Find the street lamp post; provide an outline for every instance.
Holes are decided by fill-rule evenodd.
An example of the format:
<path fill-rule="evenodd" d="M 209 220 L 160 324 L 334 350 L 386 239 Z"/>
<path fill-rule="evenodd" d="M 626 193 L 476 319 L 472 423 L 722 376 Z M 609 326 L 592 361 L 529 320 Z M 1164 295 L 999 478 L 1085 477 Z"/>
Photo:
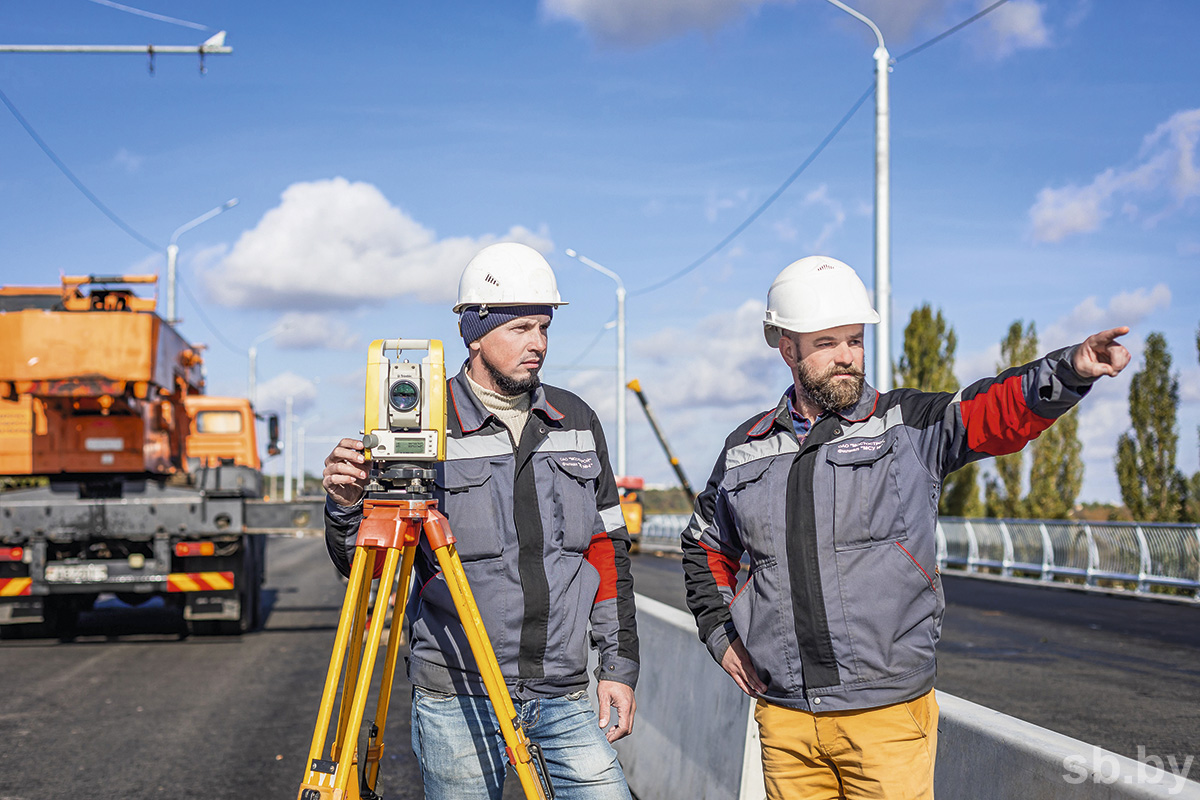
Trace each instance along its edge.
<path fill-rule="evenodd" d="M 305 469 L 304 465 L 305 455 L 306 427 L 309 423 L 319 418 L 321 414 L 312 414 L 299 422 L 297 426 L 296 469 L 297 474 L 295 494 L 298 498 L 304 494 L 305 477 Z"/>
<path fill-rule="evenodd" d="M 293 498 L 292 464 L 294 452 L 293 447 L 293 428 L 294 420 L 293 407 L 294 401 L 293 396 L 288 395 L 285 402 L 285 428 L 283 501 L 290 502 Z"/>
<path fill-rule="evenodd" d="M 626 476 L 626 390 L 625 386 L 626 334 L 625 309 L 626 291 L 622 279 L 614 272 L 571 249 L 567 249 L 564 254 L 612 279 L 617 285 L 616 293 L 617 301 L 617 372 L 616 387 L 617 439 L 617 477 Z"/>
<path fill-rule="evenodd" d="M 875 304 L 881 320 L 876 327 L 874 362 L 874 386 L 881 392 L 890 390 L 892 383 L 890 330 L 891 318 L 890 261 L 890 109 L 888 89 L 889 57 L 881 31 L 871 20 L 838 0 L 826 0 L 831 4 L 850 14 L 870 27 L 877 40 L 877 47 L 874 53 L 876 85 L 875 97 L 876 105 L 875 129 L 876 137 L 875 224 Z"/>
<path fill-rule="evenodd" d="M 257 372 L 256 368 L 257 354 L 257 345 L 282 333 L 290 328 L 289 323 L 283 323 L 255 338 L 249 347 L 247 352 L 249 364 L 248 385 L 248 397 L 252 405 L 257 407 L 257 399 L 256 395 L 257 385 Z"/>
<path fill-rule="evenodd" d="M 233 198 L 178 228 L 172 235 L 167 250 L 167 321 L 174 326 L 178 321 L 176 314 L 176 263 L 178 252 L 177 239 L 182 234 L 235 206 L 238 202 L 237 198 Z"/>

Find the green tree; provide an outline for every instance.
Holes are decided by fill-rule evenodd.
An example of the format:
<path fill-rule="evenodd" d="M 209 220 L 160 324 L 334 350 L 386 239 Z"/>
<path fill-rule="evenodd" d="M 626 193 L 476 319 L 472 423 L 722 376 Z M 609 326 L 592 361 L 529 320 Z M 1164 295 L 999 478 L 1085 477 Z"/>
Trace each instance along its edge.
<path fill-rule="evenodd" d="M 928 303 L 913 310 L 904 333 L 903 351 L 897 370 L 897 384 L 932 392 L 955 392 L 959 386 L 953 372 L 957 340 L 953 328 L 947 324 L 940 310 L 935 313 Z M 983 510 L 978 491 L 978 465 L 973 463 L 946 477 L 939 503 L 939 513 L 951 516 L 980 516 Z"/>
<path fill-rule="evenodd" d="M 1186 481 L 1176 466 L 1177 434 L 1176 430 L 1179 395 L 1178 376 L 1171 376 L 1171 358 L 1164 335 L 1156 332 L 1147 337 L 1141 370 L 1133 375 L 1129 395 L 1129 410 L 1133 431 L 1122 434 L 1118 439 L 1116 469 L 1123 500 L 1136 520 L 1166 522 L 1183 520 L 1186 515 Z"/>
<path fill-rule="evenodd" d="M 1028 503 L 1022 496 L 1022 481 L 1025 456 L 1024 451 L 996 458 L 994 462 L 997 478 L 987 477 L 985 491 L 987 515 L 991 517 L 1029 517 Z M 996 367 L 998 372 L 1030 362 L 1038 356 L 1038 339 L 1034 322 L 1024 325 L 1020 319 L 1012 323 L 1001 343 L 1001 358 Z"/>
<path fill-rule="evenodd" d="M 1078 416 L 1075 408 L 1057 420 L 1032 445 L 1032 462 L 1030 472 L 1030 491 L 1026 501 L 1028 514 L 1035 519 L 1067 519 L 1074 508 L 1076 499 L 1081 488 L 1084 468 L 1081 456 L 1082 445 L 1078 437 Z"/>

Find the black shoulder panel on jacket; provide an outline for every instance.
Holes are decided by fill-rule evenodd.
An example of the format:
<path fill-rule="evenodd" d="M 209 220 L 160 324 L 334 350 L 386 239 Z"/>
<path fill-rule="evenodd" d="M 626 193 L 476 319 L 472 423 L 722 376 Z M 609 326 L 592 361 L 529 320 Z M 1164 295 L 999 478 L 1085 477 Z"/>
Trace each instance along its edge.
<path fill-rule="evenodd" d="M 955 394 L 948 392 L 927 392 L 911 388 L 899 388 L 880 395 L 873 417 L 883 417 L 892 408 L 900 406 L 903 423 L 906 427 L 921 430 L 936 425 L 942 420 L 946 409 L 954 400 Z"/>
<path fill-rule="evenodd" d="M 563 415 L 561 423 L 564 428 L 573 429 L 587 429 L 590 425 L 590 421 L 595 415 L 590 406 L 579 396 L 567 390 L 558 387 L 542 384 L 547 404 Z"/>

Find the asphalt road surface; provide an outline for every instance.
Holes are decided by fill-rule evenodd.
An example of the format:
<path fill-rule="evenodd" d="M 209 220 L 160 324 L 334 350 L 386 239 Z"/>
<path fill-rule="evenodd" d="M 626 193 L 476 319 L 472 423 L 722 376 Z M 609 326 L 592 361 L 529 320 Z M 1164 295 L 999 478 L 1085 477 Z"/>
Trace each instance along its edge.
<path fill-rule="evenodd" d="M 239 637 L 180 637 L 180 619 L 163 608 L 110 608 L 86 614 L 81 618 L 81 636 L 68 644 L 46 639 L 0 642 L 0 668 L 6 697 L 0 715 L 0 800 L 145 798 L 295 798 L 301 783 L 344 590 L 329 562 L 320 539 L 271 539 L 268 552 L 267 593 L 270 614 L 261 630 Z M 388 798 L 422 798 L 420 776 L 408 745 L 409 694 L 406 685 L 393 693 L 382 773 Z"/>
<path fill-rule="evenodd" d="M 262 629 L 238 638 L 182 637 L 180 620 L 166 609 L 109 607 L 84 615 L 77 640 L 32 639 L 0 642 L 0 666 L 6 698 L 0 709 L 0 800 L 59 798 L 172 798 L 295 797 L 302 777 L 344 587 L 335 577 L 319 539 L 272 539 L 269 545 L 267 595 L 269 614 Z M 1141 745 L 1149 755 L 1200 755 L 1200 608 L 1006 585 L 949 576 L 944 580 L 949 601 L 941 650 L 938 688 L 1135 758 Z M 409 747 L 409 692 L 402 681 L 392 696 L 381 787 L 390 799 L 422 797 L 421 780 Z M 678 555 L 634 557 L 636 590 L 680 608 L 683 604 L 682 575 Z M 521 796 L 515 780 L 510 780 L 506 798 Z"/>
<path fill-rule="evenodd" d="M 1176 756 L 1180 764 L 1190 755 L 1200 760 L 1200 606 L 1000 583 L 995 581 L 942 574 L 947 603 L 939 649 L 937 689 L 1135 759 L 1140 755 Z M 679 608 L 685 608 L 680 556 L 646 554 L 634 558 L 635 591 Z"/>

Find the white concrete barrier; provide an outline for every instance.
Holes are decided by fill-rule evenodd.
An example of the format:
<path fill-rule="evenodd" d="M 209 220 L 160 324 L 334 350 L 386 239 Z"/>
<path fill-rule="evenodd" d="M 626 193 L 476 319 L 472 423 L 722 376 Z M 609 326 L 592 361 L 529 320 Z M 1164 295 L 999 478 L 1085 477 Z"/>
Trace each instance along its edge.
<path fill-rule="evenodd" d="M 730 800 L 764 798 L 757 730 L 752 718 L 752 703 L 714 662 L 699 639 L 692 615 L 638 594 L 636 598 L 642 668 L 636 693 L 637 707 L 633 734 L 615 744 L 631 788 L 639 800 Z"/>
<path fill-rule="evenodd" d="M 632 790 L 639 800 L 763 800 L 765 796 L 753 704 L 716 664 L 699 640 L 692 615 L 638 594 L 636 598 L 642 666 L 633 734 L 615 745 Z M 1038 800 L 1084 798 L 1090 800 L 1170 798 L 1200 800 L 1200 783 L 1187 779 L 1188 774 L 1200 776 L 1200 759 L 1188 754 L 1147 754 L 1142 761 L 1126 758 L 939 691 L 940 719 L 935 789 L 939 800 Z"/>
<path fill-rule="evenodd" d="M 937 797 L 952 800 L 1072 800 L 1076 798 L 1091 800 L 1170 798 L 1200 800 L 1200 784 L 1186 777 L 1200 775 L 1200 759 L 1190 754 L 1145 754 L 1140 761 L 1128 758 L 939 691 L 937 700 L 941 709 L 935 785 Z"/>

